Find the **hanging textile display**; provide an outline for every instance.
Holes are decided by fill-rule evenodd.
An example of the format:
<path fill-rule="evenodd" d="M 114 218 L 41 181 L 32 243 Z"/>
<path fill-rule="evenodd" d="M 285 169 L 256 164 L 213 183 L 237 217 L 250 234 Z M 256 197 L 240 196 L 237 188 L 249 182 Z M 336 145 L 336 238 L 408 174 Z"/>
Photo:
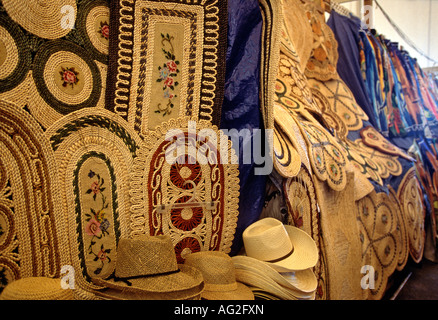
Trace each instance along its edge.
<path fill-rule="evenodd" d="M 224 63 L 226 46 L 227 12 L 227 1 L 202 1 L 177 3 L 173 1 L 133 1 L 114 1 L 111 8 L 110 59 L 118 62 L 110 65 L 106 96 L 106 108 L 123 117 L 141 134 L 146 134 L 162 123 L 183 116 L 188 116 L 209 121 L 215 125 L 219 125 L 220 121 L 225 69 Z"/>
<path fill-rule="evenodd" d="M 71 113 L 54 123 L 45 133 L 55 154 L 59 175 L 59 186 L 60 194 L 59 201 L 63 208 L 63 223 L 67 228 L 70 250 L 66 254 L 70 256 L 71 264 L 76 271 L 76 284 L 87 291 L 96 288 L 91 279 L 96 277 L 105 279 L 113 274 L 117 258 L 117 243 L 120 238 L 128 236 L 131 222 L 128 214 L 130 206 L 129 183 L 129 176 L 133 166 L 133 160 L 137 155 L 141 144 L 141 140 L 138 135 L 121 117 L 104 109 L 98 111 L 89 108 Z"/>
<path fill-rule="evenodd" d="M 1 100 L 0 105 L 0 210 L 0 277 L 2 281 L 2 288 L 7 284 L 24 277 L 59 277 L 61 265 L 69 263 L 68 250 L 68 243 L 66 236 L 65 222 L 63 220 L 63 209 L 59 201 L 60 191 L 55 157 L 49 143 L 45 138 L 44 133 L 35 119 L 26 112 L 14 104 Z"/>
<path fill-rule="evenodd" d="M 169 299 L 192 300 L 207 299 L 290 300 L 383 299 L 393 283 L 391 277 L 411 263 L 436 259 L 438 172 L 438 76 L 425 71 L 400 45 L 365 27 L 358 18 L 331 1 L 299 0 L 78 0 L 24 1 L 1 0 L 0 13 L 0 299 L 28 299 L 27 285 L 39 300 L 57 281 L 70 288 L 68 295 L 53 289 L 51 297 L 66 299 Z M 364 285 L 364 267 L 368 271 L 373 287 Z"/>
<path fill-rule="evenodd" d="M 131 209 L 130 236 L 135 237 L 146 234 L 153 236 L 162 234 L 169 235 L 175 248 L 178 262 L 182 263 L 188 253 L 201 251 L 223 251 L 229 254 L 237 222 L 239 195 L 238 168 L 235 154 L 230 142 L 226 138 L 219 141 L 226 146 L 215 144 L 211 135 L 207 135 L 206 132 L 219 136 L 218 129 L 205 121 L 195 122 L 182 118 L 156 128 L 156 134 L 150 136 L 140 148 L 138 156 L 134 161 L 132 170 L 131 187 L 132 204 Z M 177 150 L 175 161 L 169 161 L 169 154 Z M 229 158 L 223 159 L 225 147 Z M 170 139 L 166 136 L 166 132 L 173 132 Z M 177 152 L 182 149 L 187 152 Z"/>

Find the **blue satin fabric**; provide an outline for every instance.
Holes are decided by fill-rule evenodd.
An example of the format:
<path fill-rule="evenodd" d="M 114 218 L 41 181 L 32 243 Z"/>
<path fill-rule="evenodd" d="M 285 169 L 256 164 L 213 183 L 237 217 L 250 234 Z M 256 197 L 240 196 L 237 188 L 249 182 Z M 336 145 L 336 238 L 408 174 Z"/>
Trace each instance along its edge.
<path fill-rule="evenodd" d="M 228 46 L 226 60 L 225 94 L 222 109 L 221 129 L 235 129 L 239 131 L 247 128 L 251 133 L 255 129 L 263 129 L 263 123 L 260 111 L 259 91 L 260 85 L 260 67 L 262 18 L 257 0 L 228 0 Z M 240 197 L 239 204 L 239 215 L 234 239 L 230 255 L 236 255 L 242 247 L 242 234 L 245 228 L 258 219 L 264 204 L 264 195 L 267 176 L 254 174 L 254 160 L 248 164 L 243 164 L 243 139 L 240 139 L 239 156 Z"/>

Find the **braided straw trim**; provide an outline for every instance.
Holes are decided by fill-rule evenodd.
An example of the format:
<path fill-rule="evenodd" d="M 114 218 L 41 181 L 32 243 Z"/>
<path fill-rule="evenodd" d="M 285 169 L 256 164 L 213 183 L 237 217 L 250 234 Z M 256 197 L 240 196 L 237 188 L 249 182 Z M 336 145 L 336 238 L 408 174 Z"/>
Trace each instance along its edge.
<path fill-rule="evenodd" d="M 18 107 L 23 108 L 29 104 L 29 94 L 31 86 L 35 86 L 32 77 L 32 71 L 29 71 L 24 80 L 19 84 L 15 87 L 9 91 L 4 92 L 0 94 L 0 100 L 7 101 L 14 104 Z"/>
<path fill-rule="evenodd" d="M 18 49 L 15 42 L 13 38 L 6 29 L 0 26 L 0 44 L 6 52 L 6 57 L 4 61 L 0 65 L 0 79 L 4 79 L 12 73 L 16 67 L 19 61 L 19 56 Z"/>
<path fill-rule="evenodd" d="M 275 97 L 275 84 L 277 77 L 280 56 L 281 34 L 281 26 L 283 19 L 283 12 L 281 6 L 281 1 L 264 0 L 260 0 L 259 3 L 261 10 L 263 21 L 262 38 L 261 73 L 261 108 L 266 130 L 267 129 L 274 129 L 274 119 L 273 104 Z"/>
<path fill-rule="evenodd" d="M 102 16 L 109 17 L 109 8 L 105 6 L 97 6 L 92 8 L 86 18 L 86 30 L 88 37 L 93 45 L 99 52 L 103 54 L 108 55 L 108 43 L 102 42 L 98 37 L 97 39 L 97 34 L 95 26 L 92 22 L 96 19 Z"/>
<path fill-rule="evenodd" d="M 407 231 L 407 235 L 409 242 L 409 252 L 411 257 L 416 263 L 420 262 L 423 256 L 425 243 L 425 219 L 426 211 L 422 201 L 423 197 L 419 183 L 415 172 L 415 168 L 411 167 L 404 176 L 397 191 L 397 197 L 399 200 L 401 205 Z"/>
<path fill-rule="evenodd" d="M 134 10 L 134 0 L 127 0 L 125 1 L 120 1 L 119 20 L 120 22 L 118 40 L 119 41 L 117 55 L 118 56 L 117 63 L 117 77 L 114 101 L 114 112 L 119 115 L 124 117 L 128 116 L 127 112 L 128 108 L 130 89 L 129 91 L 132 68 L 131 66 L 133 49 L 133 41 L 129 40 L 133 38 L 133 29 L 131 25 L 133 19 L 132 15 Z"/>
<path fill-rule="evenodd" d="M 62 220 L 63 218 L 62 208 L 57 200 L 59 195 L 57 168 L 55 158 L 48 141 L 39 125 L 31 115 L 11 103 L 0 100 L 0 139 L 2 143 L 2 159 L 11 188 L 5 192 L 12 195 L 13 203 L 8 202 L 11 209 L 13 208 L 14 229 L 7 230 L 15 233 L 18 241 L 11 242 L 11 248 L 18 244 L 20 249 L 18 255 L 13 254 L 8 248 L 2 248 L 1 256 L 5 253 L 6 258 L 14 261 L 19 258 L 20 277 L 39 276 L 55 277 L 59 275 L 61 265 L 69 264 L 69 257 L 63 254 L 67 252 L 66 230 Z M 4 242 L 2 246 L 8 246 Z"/>
<path fill-rule="evenodd" d="M 121 237 L 127 237 L 128 233 L 129 209 L 129 175 L 137 147 L 141 144 L 141 140 L 128 124 L 116 114 L 106 110 L 92 108 L 79 110 L 67 115 L 47 129 L 46 134 L 50 139 L 55 153 L 61 178 L 60 183 L 62 204 L 68 214 L 65 218 L 68 226 L 68 237 L 70 244 L 68 253 L 71 257 L 71 264 L 74 268 L 76 285 L 83 290 L 90 293 L 94 290 L 102 288 L 91 283 L 91 276 L 95 276 L 88 268 L 85 259 L 87 253 L 84 244 L 84 222 L 79 223 L 77 216 L 84 214 L 82 205 L 82 198 L 73 185 L 72 180 L 80 162 L 83 157 L 90 154 L 90 160 L 99 155 L 103 155 L 110 161 L 116 180 L 106 182 L 106 187 L 114 191 L 117 187 L 117 194 L 111 193 L 111 201 L 115 201 L 113 197 L 117 195 L 117 203 L 111 206 L 113 214 L 118 214 L 118 218 L 114 216 L 110 224 L 110 229 L 115 231 L 115 241 Z M 114 267 L 116 259 L 116 250 L 111 251 L 111 263 Z"/>
<path fill-rule="evenodd" d="M 144 185 L 147 181 L 146 173 L 148 172 L 151 165 L 150 158 L 169 130 L 176 128 L 183 130 L 188 127 L 189 117 L 173 119 L 157 127 L 156 130 L 144 138 L 144 143 L 138 153 L 138 157 L 134 161 L 130 187 L 131 203 L 131 219 L 130 226 L 131 231 L 130 236 L 133 237 L 145 234 L 150 234 L 150 230 L 161 231 L 161 225 L 153 226 L 153 222 L 149 220 L 149 215 L 154 213 L 149 211 L 149 199 L 147 195 L 148 188 L 154 188 L 155 186 Z M 222 185 L 226 194 L 223 195 L 224 207 L 222 211 L 224 215 L 222 234 L 214 236 L 210 239 L 204 245 L 206 249 L 201 248 L 201 250 L 208 250 L 208 247 L 214 245 L 218 250 L 226 253 L 230 252 L 235 230 L 237 226 L 237 222 L 239 198 L 239 189 L 238 166 L 234 164 L 223 164 L 224 180 L 216 182 Z M 201 121 L 196 122 L 197 131 L 204 129 L 213 129 L 219 138 L 219 131 L 216 126 L 213 126 L 206 121 Z M 228 154 L 231 160 L 227 159 L 228 163 L 237 163 L 237 157 L 231 145 L 231 141 L 228 141 Z M 182 234 L 176 235 L 174 232 L 171 236 L 174 246 Z M 206 183 L 206 193 L 215 188 L 208 183 Z M 171 177 L 163 177 L 164 181 L 169 180 Z M 220 243 L 216 243 L 219 241 L 218 236 L 220 236 Z M 206 233 L 210 232 L 208 228 Z"/>
<path fill-rule="evenodd" d="M 409 241 L 407 231 L 406 223 L 406 219 L 403 213 L 403 209 L 395 191 L 390 185 L 387 185 L 389 192 L 390 201 L 392 202 L 395 208 L 396 217 L 397 221 L 396 235 L 398 235 L 397 239 L 398 247 L 398 259 L 397 263 L 396 270 L 401 271 L 403 270 L 407 263 L 409 255 Z"/>

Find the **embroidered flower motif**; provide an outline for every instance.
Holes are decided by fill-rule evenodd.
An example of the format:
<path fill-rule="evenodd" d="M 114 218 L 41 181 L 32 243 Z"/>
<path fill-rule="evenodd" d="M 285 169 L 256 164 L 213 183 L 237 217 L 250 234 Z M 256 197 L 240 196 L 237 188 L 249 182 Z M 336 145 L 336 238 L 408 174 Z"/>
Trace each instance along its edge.
<path fill-rule="evenodd" d="M 165 87 L 171 88 L 172 89 L 174 85 L 174 83 L 175 83 L 173 78 L 169 77 L 167 77 L 164 82 Z"/>
<path fill-rule="evenodd" d="M 176 94 L 172 93 L 179 84 L 175 79 L 180 71 L 178 68 L 179 62 L 176 58 L 174 54 L 173 42 L 174 37 L 167 34 L 161 34 L 162 51 L 164 54 L 164 56 L 168 61 L 161 66 L 158 66 L 159 75 L 156 81 L 159 82 L 163 82 L 163 98 L 168 100 L 164 107 L 161 103 L 158 104 L 155 113 L 162 114 L 163 116 L 170 115 L 172 110 L 171 110 L 174 106 L 172 100 L 178 96 Z M 168 48 L 170 50 L 165 50 Z"/>
<path fill-rule="evenodd" d="M 172 99 L 175 95 L 171 93 L 170 92 L 169 90 L 165 90 L 164 93 L 164 97 L 167 98 Z"/>
<path fill-rule="evenodd" d="M 102 224 L 101 222 L 100 228 L 102 232 L 106 232 L 106 230 L 110 227 L 110 223 L 108 219 L 103 219 Z"/>
<path fill-rule="evenodd" d="M 105 216 L 106 211 L 109 207 L 109 203 L 104 193 L 107 187 L 103 187 L 105 181 L 100 175 L 92 170 L 91 169 L 87 175 L 89 179 L 93 179 L 90 188 L 84 193 L 92 195 L 93 203 L 94 208 L 97 204 L 99 209 L 89 208 L 90 212 L 85 214 L 86 224 L 84 230 L 86 235 L 91 237 L 88 247 L 88 254 L 94 256 L 93 261 L 98 263 L 93 272 L 97 275 L 101 273 L 105 265 L 111 261 L 110 257 L 108 255 L 111 251 L 111 249 L 105 249 L 101 240 L 107 235 L 109 235 L 111 223 Z"/>
<path fill-rule="evenodd" d="M 100 25 L 100 30 L 96 31 L 102 35 L 100 36 L 108 40 L 109 38 L 109 26 L 107 22 L 107 21 L 102 22 L 101 20 Z"/>
<path fill-rule="evenodd" d="M 105 264 L 105 262 L 110 264 L 111 260 L 108 254 L 111 253 L 111 249 L 106 249 L 103 244 L 101 244 L 99 252 L 96 254 L 95 255 L 94 261 L 100 261 L 100 267 L 99 267 L 94 270 L 94 274 L 98 275 L 99 274 L 100 274 Z"/>
<path fill-rule="evenodd" d="M 160 72 L 160 79 L 165 80 L 166 80 L 170 73 L 170 70 L 166 67 L 165 67 L 161 69 Z"/>
<path fill-rule="evenodd" d="M 89 178 L 94 178 L 92 177 L 97 176 L 97 181 L 93 181 L 93 182 L 90 187 L 86 192 L 88 194 L 93 193 L 93 200 L 96 200 L 96 197 L 97 195 L 105 190 L 105 187 L 102 187 L 104 183 L 104 179 L 99 176 L 101 175 L 96 175 L 91 169 L 88 175 Z"/>
<path fill-rule="evenodd" d="M 91 169 L 88 175 L 89 178 L 93 178 L 95 175 L 95 171 L 94 173 Z"/>
<path fill-rule="evenodd" d="M 173 72 L 177 72 L 178 68 L 177 70 L 177 65 L 175 61 L 171 60 L 166 63 L 168 70 L 173 73 Z"/>
<path fill-rule="evenodd" d="M 85 232 L 90 236 L 99 236 L 101 232 L 100 225 L 100 223 L 95 219 L 90 219 L 85 227 Z"/>
<path fill-rule="evenodd" d="M 97 181 L 96 181 L 94 182 L 93 182 L 90 188 L 94 194 L 96 194 L 100 192 L 100 189 L 99 185 Z"/>
<path fill-rule="evenodd" d="M 66 86 L 70 85 L 72 89 L 79 81 L 80 80 L 76 77 L 79 75 L 79 72 L 75 71 L 75 68 L 73 67 L 69 68 L 65 68 L 61 66 L 61 70 L 63 70 L 59 72 L 61 76 L 61 81 L 63 81 L 62 86 L 64 87 L 68 87 Z"/>

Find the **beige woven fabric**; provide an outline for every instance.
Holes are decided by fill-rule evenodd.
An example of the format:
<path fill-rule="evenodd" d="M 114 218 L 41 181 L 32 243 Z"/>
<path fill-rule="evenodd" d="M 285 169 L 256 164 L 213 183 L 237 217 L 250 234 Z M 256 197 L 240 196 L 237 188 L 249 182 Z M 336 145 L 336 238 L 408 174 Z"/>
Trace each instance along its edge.
<path fill-rule="evenodd" d="M 187 118 L 171 119 L 146 136 L 139 150 L 138 157 L 134 159 L 131 178 L 130 236 L 167 234 L 171 237 L 179 263 L 183 263 L 186 256 L 192 252 L 205 251 L 222 251 L 229 254 L 237 222 L 239 194 L 239 184 L 237 159 L 230 141 L 222 139 L 218 128 L 205 121 L 192 122 Z M 185 151 L 175 156 L 175 161 L 167 161 L 167 155 L 180 141 Z M 173 204 L 185 204 L 191 199 L 199 204 L 195 206 L 183 208 L 173 208 Z M 214 206 L 209 210 L 204 204 L 212 202 Z M 168 134 L 173 132 L 176 139 L 169 139 Z M 158 207 L 165 205 L 164 212 L 159 212 Z M 226 159 L 222 149 L 227 151 Z M 205 153 L 209 158 L 201 158 Z M 210 140 L 203 144 L 198 142 Z"/>
<path fill-rule="evenodd" d="M 315 179 L 315 188 L 318 204 L 320 208 L 321 232 L 323 236 L 325 251 L 328 291 L 327 298 L 331 300 L 347 300 L 362 299 L 363 291 L 360 285 L 361 275 L 360 271 L 362 267 L 361 250 L 361 245 L 358 225 L 355 214 L 354 187 L 353 188 L 354 178 L 353 173 L 349 172 L 347 175 L 347 184 L 345 188 L 342 192 L 337 192 L 331 189 L 324 183 Z"/>
<path fill-rule="evenodd" d="M 397 192 L 397 196 L 400 202 L 403 211 L 409 243 L 409 249 L 410 255 L 414 261 L 419 262 L 423 257 L 425 241 L 425 208 L 422 201 L 423 197 L 417 177 L 415 175 L 415 169 L 411 168 L 404 176 Z"/>
<path fill-rule="evenodd" d="M 4 277 L 4 282 L 8 283 L 23 277 L 56 277 L 60 275 L 61 265 L 69 264 L 68 249 L 63 207 L 59 201 L 60 196 L 59 179 L 55 157 L 49 142 L 40 126 L 30 114 L 12 103 L 0 100 L 0 228 L 2 232 L 0 243 L 0 268 Z"/>
<path fill-rule="evenodd" d="M 91 277 L 97 277 L 106 278 L 113 273 L 117 257 L 117 240 L 123 237 L 127 237 L 130 219 L 129 212 L 130 201 L 129 188 L 129 176 L 132 169 L 132 164 L 141 141 L 136 132 L 123 120 L 118 116 L 106 110 L 97 110 L 93 108 L 87 108 L 73 112 L 56 122 L 46 130 L 45 135 L 51 142 L 51 146 L 54 151 L 59 175 L 59 189 L 60 195 L 58 201 L 65 213 L 62 224 L 59 228 L 66 227 L 68 232 L 69 249 L 61 252 L 72 260 L 69 264 L 75 268 L 76 284 L 85 290 L 89 290 L 99 288 L 91 282 Z"/>

